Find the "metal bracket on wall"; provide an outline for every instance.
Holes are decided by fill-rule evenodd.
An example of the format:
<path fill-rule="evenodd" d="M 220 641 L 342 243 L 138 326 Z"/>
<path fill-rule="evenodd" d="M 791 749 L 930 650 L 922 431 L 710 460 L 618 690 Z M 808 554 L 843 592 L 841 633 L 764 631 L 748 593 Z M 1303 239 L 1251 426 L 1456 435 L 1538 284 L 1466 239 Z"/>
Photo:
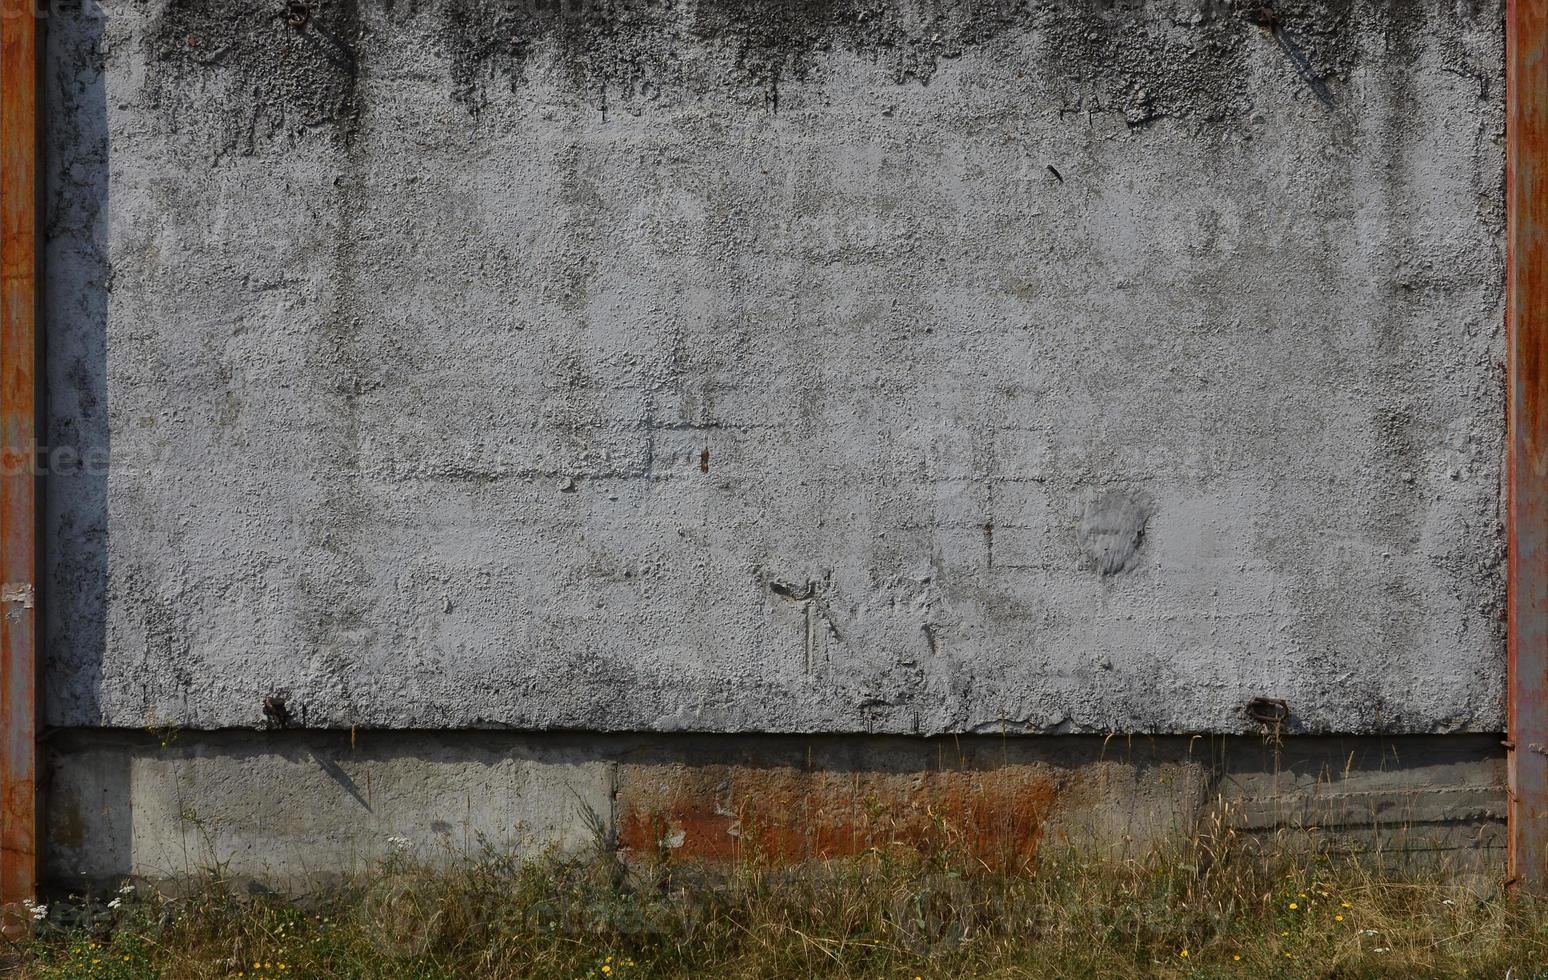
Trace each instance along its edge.
<path fill-rule="evenodd" d="M 34 0 L 0 0 L 0 712 L 4 712 L 0 748 L 0 924 L 9 932 L 29 924 L 19 916 L 21 902 L 34 897 L 38 875 L 37 707 L 36 578 L 37 482 L 35 467 L 37 389 L 38 238 L 37 127 L 39 14 Z"/>
<path fill-rule="evenodd" d="M 1506 61 L 1507 167 L 1507 262 L 1506 267 L 1508 427 L 1507 518 L 1508 735 L 1507 740 L 1511 878 L 1523 887 L 1540 893 L 1548 884 L 1548 755 L 1528 749 L 1548 741 L 1548 0 L 1510 0 L 1507 13 Z"/>

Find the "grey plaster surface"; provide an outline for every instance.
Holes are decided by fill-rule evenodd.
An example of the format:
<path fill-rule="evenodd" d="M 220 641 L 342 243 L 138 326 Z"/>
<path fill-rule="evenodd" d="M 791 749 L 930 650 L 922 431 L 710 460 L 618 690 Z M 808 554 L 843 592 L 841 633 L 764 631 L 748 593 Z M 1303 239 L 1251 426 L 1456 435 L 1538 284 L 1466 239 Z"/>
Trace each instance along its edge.
<path fill-rule="evenodd" d="M 50 443 L 112 460 L 49 477 L 47 719 L 58 725 L 255 726 L 277 696 L 301 725 L 801 732 L 1241 731 L 1250 697 L 1286 698 L 1295 730 L 1444 732 L 1502 727 L 1502 7 L 1492 2 L 1324 2 L 1263 4 L 820 0 L 528 5 L 492 0 L 311 0 L 157 0 L 54 10 L 48 59 Z"/>

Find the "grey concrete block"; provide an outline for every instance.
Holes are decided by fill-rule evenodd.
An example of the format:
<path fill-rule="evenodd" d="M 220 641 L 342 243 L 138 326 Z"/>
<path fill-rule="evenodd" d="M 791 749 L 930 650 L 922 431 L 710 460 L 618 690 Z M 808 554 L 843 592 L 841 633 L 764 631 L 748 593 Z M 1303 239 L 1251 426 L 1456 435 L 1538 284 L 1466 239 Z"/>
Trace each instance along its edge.
<path fill-rule="evenodd" d="M 53 885 L 82 887 L 130 875 L 168 882 L 213 870 L 269 887 L 302 890 L 376 867 L 399 847 L 429 863 L 455 863 L 495 851 L 526 856 L 613 846 L 628 860 L 797 862 L 859 854 L 873 847 L 945 851 L 1013 870 L 1051 849 L 1074 848 L 1089 857 L 1129 858 L 1228 828 L 1244 839 L 1495 875 L 1503 868 L 1503 757 L 1497 738 L 1475 736 L 1288 738 L 1278 745 L 1253 738 L 956 737 L 928 739 L 891 736 L 667 736 L 519 734 L 469 731 L 377 733 L 277 732 L 112 732 L 86 729 L 62 732 L 50 741 L 46 871 Z"/>
<path fill-rule="evenodd" d="M 396 852 L 429 862 L 474 856 L 487 847 L 506 854 L 535 856 L 551 849 L 572 850 L 595 845 L 593 828 L 605 828 L 611 808 L 611 765 L 561 741 L 533 741 L 498 735 L 465 738 L 369 733 L 353 742 L 347 733 L 276 734 L 220 733 L 143 734 L 83 732 L 65 736 L 53 749 L 47 800 L 47 873 L 55 882 L 96 881 L 126 875 L 171 880 L 219 869 L 235 877 L 293 889 L 368 870 Z"/>

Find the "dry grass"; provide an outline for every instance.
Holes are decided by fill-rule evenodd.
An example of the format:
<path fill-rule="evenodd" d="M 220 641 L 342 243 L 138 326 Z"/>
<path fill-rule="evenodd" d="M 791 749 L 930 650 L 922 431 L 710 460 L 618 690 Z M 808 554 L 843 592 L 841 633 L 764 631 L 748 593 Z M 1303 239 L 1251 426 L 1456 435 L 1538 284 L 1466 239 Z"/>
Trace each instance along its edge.
<path fill-rule="evenodd" d="M 1097 861 L 1044 849 L 1033 866 L 996 872 L 954 854 L 876 851 L 856 858 L 778 869 L 753 858 L 734 868 L 694 867 L 663 861 L 625 866 L 610 850 L 524 862 L 492 851 L 435 870 L 398 856 L 343 888 L 293 901 L 236 894 L 216 873 L 183 897 L 130 894 L 114 909 L 99 898 L 54 903 L 32 939 L 11 947 L 12 976 L 28 978 L 195 978 L 236 977 L 383 978 L 883 977 L 1281 977 L 1548 976 L 1548 904 L 1460 887 L 1443 875 L 1398 877 L 1300 849 L 1248 846 L 1222 825 L 1141 860 Z"/>

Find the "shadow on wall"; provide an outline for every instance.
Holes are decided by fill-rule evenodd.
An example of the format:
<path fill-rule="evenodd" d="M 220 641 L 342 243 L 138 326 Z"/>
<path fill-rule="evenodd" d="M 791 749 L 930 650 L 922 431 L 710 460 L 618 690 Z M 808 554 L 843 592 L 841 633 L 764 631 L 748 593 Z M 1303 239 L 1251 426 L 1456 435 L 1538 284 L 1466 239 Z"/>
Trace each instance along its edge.
<path fill-rule="evenodd" d="M 46 52 L 43 88 L 46 246 L 44 288 L 46 423 L 44 446 L 45 486 L 44 501 L 45 683 L 46 719 L 96 717 L 105 642 L 109 428 L 107 409 L 107 301 L 111 272 L 108 250 L 109 145 L 101 46 L 106 14 L 96 3 L 56 3 L 46 10 Z"/>
<path fill-rule="evenodd" d="M 109 12 L 93 0 L 55 0 L 41 5 L 44 51 L 41 81 L 43 204 L 44 223 L 43 300 L 45 412 L 39 456 L 44 473 L 40 588 L 43 612 L 43 712 L 45 727 L 67 719 L 97 718 L 104 656 L 107 565 L 109 430 L 107 395 L 107 322 L 111 269 L 108 247 L 109 197 L 109 138 L 102 44 Z M 117 803 L 129 803 L 126 784 Z"/>

